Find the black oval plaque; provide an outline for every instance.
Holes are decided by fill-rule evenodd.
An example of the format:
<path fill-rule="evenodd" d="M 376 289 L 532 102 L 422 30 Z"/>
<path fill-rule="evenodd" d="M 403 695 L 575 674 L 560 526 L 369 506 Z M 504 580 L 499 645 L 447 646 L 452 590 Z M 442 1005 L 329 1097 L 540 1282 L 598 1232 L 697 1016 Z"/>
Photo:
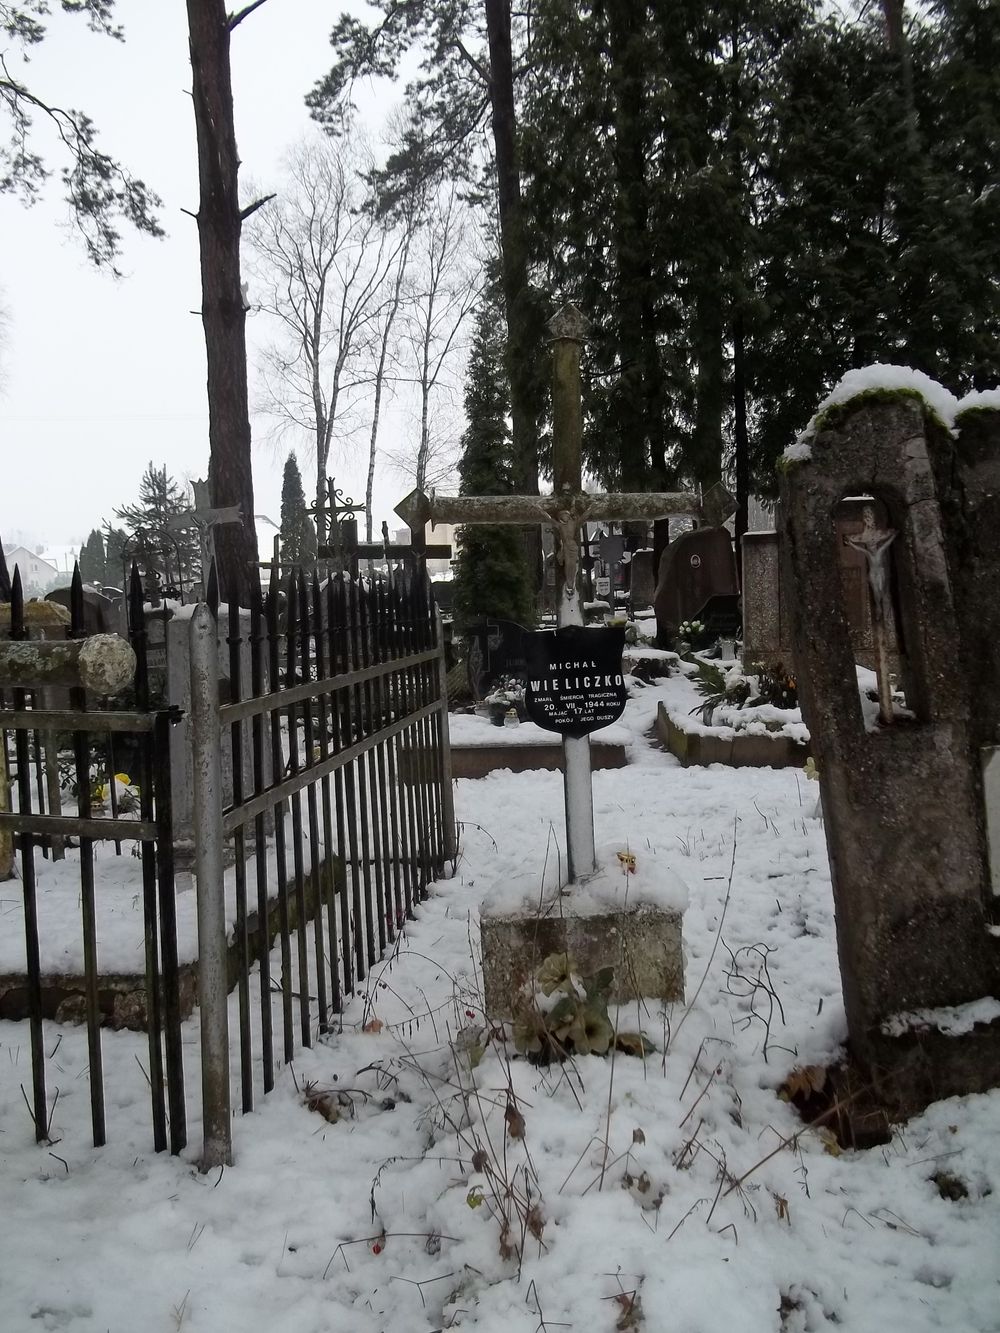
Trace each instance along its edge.
<path fill-rule="evenodd" d="M 622 659 L 625 637 L 624 628 L 590 628 L 571 626 L 552 631 L 529 632 L 524 639 L 526 669 L 525 706 L 529 718 L 543 728 L 571 737 L 579 737 L 612 724 L 623 714 L 627 696 L 622 670 Z"/>

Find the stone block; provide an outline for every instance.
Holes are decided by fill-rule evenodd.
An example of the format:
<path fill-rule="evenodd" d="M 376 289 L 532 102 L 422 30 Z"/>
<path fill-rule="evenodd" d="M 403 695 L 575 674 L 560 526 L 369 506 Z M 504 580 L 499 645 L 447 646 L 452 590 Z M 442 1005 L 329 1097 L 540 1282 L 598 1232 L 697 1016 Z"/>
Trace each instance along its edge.
<path fill-rule="evenodd" d="M 776 531 L 747 532 L 742 539 L 742 562 L 743 662 L 748 665 L 759 663 L 769 664 L 779 661 L 794 668 L 788 610 L 785 604 L 785 590 L 781 572 L 780 538 Z"/>
<path fill-rule="evenodd" d="M 633 908 L 583 914 L 543 915 L 482 915 L 481 922 L 485 1008 L 490 1019 L 510 1019 L 519 993 L 545 958 L 554 953 L 568 953 L 575 960 L 580 974 L 587 977 L 608 966 L 615 968 L 615 982 L 610 999 L 621 1004 L 641 998 L 674 1002 L 684 999 L 684 972 L 682 942 L 682 913 L 643 903 Z"/>

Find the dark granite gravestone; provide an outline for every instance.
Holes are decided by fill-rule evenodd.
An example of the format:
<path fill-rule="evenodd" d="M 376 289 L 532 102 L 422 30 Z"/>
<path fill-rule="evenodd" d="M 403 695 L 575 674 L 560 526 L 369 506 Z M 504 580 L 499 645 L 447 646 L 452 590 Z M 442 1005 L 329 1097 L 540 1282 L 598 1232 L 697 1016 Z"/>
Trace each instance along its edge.
<path fill-rule="evenodd" d="M 635 551 L 631 562 L 630 579 L 630 600 L 634 611 L 645 610 L 652 606 L 655 590 L 655 582 L 653 570 L 653 549 L 646 548 Z"/>
<path fill-rule="evenodd" d="M 738 621 L 739 587 L 731 536 L 726 529 L 705 527 L 683 533 L 663 553 L 654 601 L 658 632 L 662 640 L 672 642 L 677 636 L 678 627 L 682 622 L 705 618 L 702 614 L 712 599 L 729 598 L 728 628 L 715 631 L 733 633 L 732 620 Z M 717 614 L 722 608 L 717 601 L 713 606 Z"/>
<path fill-rule="evenodd" d="M 524 703 L 529 718 L 543 728 L 565 736 L 580 737 L 612 724 L 622 715 L 627 697 L 622 670 L 624 628 L 591 629 L 579 626 L 570 626 L 551 631 L 537 631 L 526 634 L 524 641 L 527 672 Z"/>
<path fill-rule="evenodd" d="M 811 442 L 811 457 L 790 464 L 782 480 L 783 552 L 791 602 L 799 695 L 818 769 L 835 900 L 838 947 L 851 1048 L 888 1104 L 907 1114 L 933 1099 L 984 1090 L 1000 1083 L 1000 942 L 991 929 L 996 917 L 982 748 L 1000 718 L 1000 685 L 996 674 L 998 553 L 996 488 L 1000 475 L 1000 432 L 959 431 L 957 440 L 939 426 L 916 396 L 870 394 L 842 408 Z M 880 710 L 880 720 L 866 726 L 856 680 L 849 586 L 842 577 L 842 534 L 831 519 L 845 494 L 879 499 L 889 527 L 868 531 L 870 589 L 894 588 L 892 602 L 881 593 L 872 635 L 881 636 L 881 618 L 897 620 L 897 641 L 905 647 L 906 714 Z M 882 653 L 879 684 L 889 665 Z"/>
<path fill-rule="evenodd" d="M 507 677 L 523 680 L 525 675 L 524 639 L 528 632 L 521 624 L 496 618 L 472 625 L 466 632 L 469 645 L 468 658 L 468 681 L 473 698 L 478 701 L 484 699 L 496 683 Z"/>
<path fill-rule="evenodd" d="M 453 608 L 454 584 L 452 579 L 432 580 L 431 587 L 435 603 L 445 616 L 451 615 Z"/>

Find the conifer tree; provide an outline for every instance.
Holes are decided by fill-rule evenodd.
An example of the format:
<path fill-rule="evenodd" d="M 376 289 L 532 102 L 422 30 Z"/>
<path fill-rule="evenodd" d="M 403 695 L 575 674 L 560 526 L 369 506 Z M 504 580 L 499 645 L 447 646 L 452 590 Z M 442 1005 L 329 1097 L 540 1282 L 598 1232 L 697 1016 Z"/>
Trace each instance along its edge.
<path fill-rule="evenodd" d="M 177 530 L 169 527 L 169 519 L 190 509 L 186 495 L 178 483 L 168 473 L 165 465 L 158 469 L 151 461 L 141 479 L 137 503 L 116 509 L 115 516 L 122 520 L 129 536 L 135 538 L 146 567 L 154 569 L 162 576 L 178 577 L 188 584 L 200 576 L 200 547 L 196 529 L 190 528 Z"/>
<path fill-rule="evenodd" d="M 307 510 L 302 480 L 294 451 L 289 453 L 284 467 L 281 497 L 280 524 L 282 560 L 294 564 L 315 560 L 317 551 L 316 533 Z"/>
<path fill-rule="evenodd" d="M 846 369 L 876 361 L 902 361 L 960 390 L 995 383 L 1000 365 L 1000 195 L 995 147 L 1000 140 L 1000 44 L 993 15 L 976 0 L 939 0 L 923 12 L 910 7 L 902 37 L 898 23 L 889 41 L 880 14 L 851 20 L 805 0 L 748 0 L 736 9 L 717 0 L 682 0 L 660 7 L 643 0 L 550 0 L 535 16 L 532 41 L 535 72 L 522 116 L 530 230 L 551 289 L 578 302 L 595 324 L 588 356 L 585 449 L 589 471 L 610 487 L 643 470 L 657 483 L 710 482 L 723 470 L 739 495 L 774 488 L 774 460 Z"/>
<path fill-rule="evenodd" d="M 98 529 L 94 529 L 90 533 L 80 552 L 79 561 L 80 572 L 84 583 L 93 584 L 100 584 L 104 582 L 106 565 L 106 557 L 103 537 Z"/>
<path fill-rule="evenodd" d="M 130 570 L 125 568 L 125 547 L 129 534 L 123 529 L 106 522 L 103 533 L 103 542 L 105 554 L 104 572 L 101 581 L 103 585 L 121 589 L 127 591 Z"/>
<path fill-rule="evenodd" d="M 462 439 L 462 456 L 459 467 L 461 493 L 468 495 L 516 493 L 518 473 L 509 426 L 509 390 L 505 370 L 502 313 L 495 284 L 486 293 L 479 310 L 467 369 L 464 401 L 467 423 Z M 501 618 L 532 626 L 536 621 L 528 563 L 519 528 L 508 525 L 471 525 L 460 529 L 454 593 L 455 615 L 459 628 L 486 617 Z"/>

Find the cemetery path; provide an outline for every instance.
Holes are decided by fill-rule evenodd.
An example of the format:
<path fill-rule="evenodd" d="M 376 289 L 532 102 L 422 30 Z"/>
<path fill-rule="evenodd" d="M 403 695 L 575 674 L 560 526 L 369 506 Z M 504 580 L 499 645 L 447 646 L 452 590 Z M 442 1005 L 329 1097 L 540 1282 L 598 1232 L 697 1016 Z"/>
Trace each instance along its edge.
<path fill-rule="evenodd" d="M 643 1329 L 653 1333 L 805 1333 L 834 1326 L 854 1333 L 1000 1330 L 995 1261 L 1000 1243 L 1000 1093 L 937 1104 L 878 1149 L 837 1154 L 775 1094 L 790 1072 L 832 1060 L 844 1033 L 824 832 L 813 814 L 816 790 L 795 770 L 684 769 L 644 738 L 661 693 L 651 687 L 629 704 L 630 767 L 594 774 L 596 837 L 667 865 L 686 882 L 692 900 L 684 921 L 688 1003 L 627 1015 L 658 1047 L 647 1059 L 584 1057 L 549 1070 L 531 1066 L 495 1041 L 483 1048 L 475 922 L 479 901 L 508 875 L 539 874 L 562 826 L 562 787 L 559 773 L 499 773 L 457 785 L 463 851 L 455 879 L 440 882 L 332 1032 L 280 1073 L 275 1090 L 235 1124 L 236 1166 L 212 1175 L 150 1150 L 142 1033 L 105 1033 L 109 1147 L 88 1148 L 87 1044 L 82 1029 L 46 1025 L 46 1046 L 58 1070 L 49 1144 L 37 1147 L 19 1087 L 29 1079 L 26 1024 L 0 1023 L 0 1326 L 8 1333 L 67 1330 L 71 1333 L 258 1333 L 417 1333 L 473 1327 L 485 1333 Z M 196 1082 L 197 1023 L 184 1026 L 189 1082 Z"/>

